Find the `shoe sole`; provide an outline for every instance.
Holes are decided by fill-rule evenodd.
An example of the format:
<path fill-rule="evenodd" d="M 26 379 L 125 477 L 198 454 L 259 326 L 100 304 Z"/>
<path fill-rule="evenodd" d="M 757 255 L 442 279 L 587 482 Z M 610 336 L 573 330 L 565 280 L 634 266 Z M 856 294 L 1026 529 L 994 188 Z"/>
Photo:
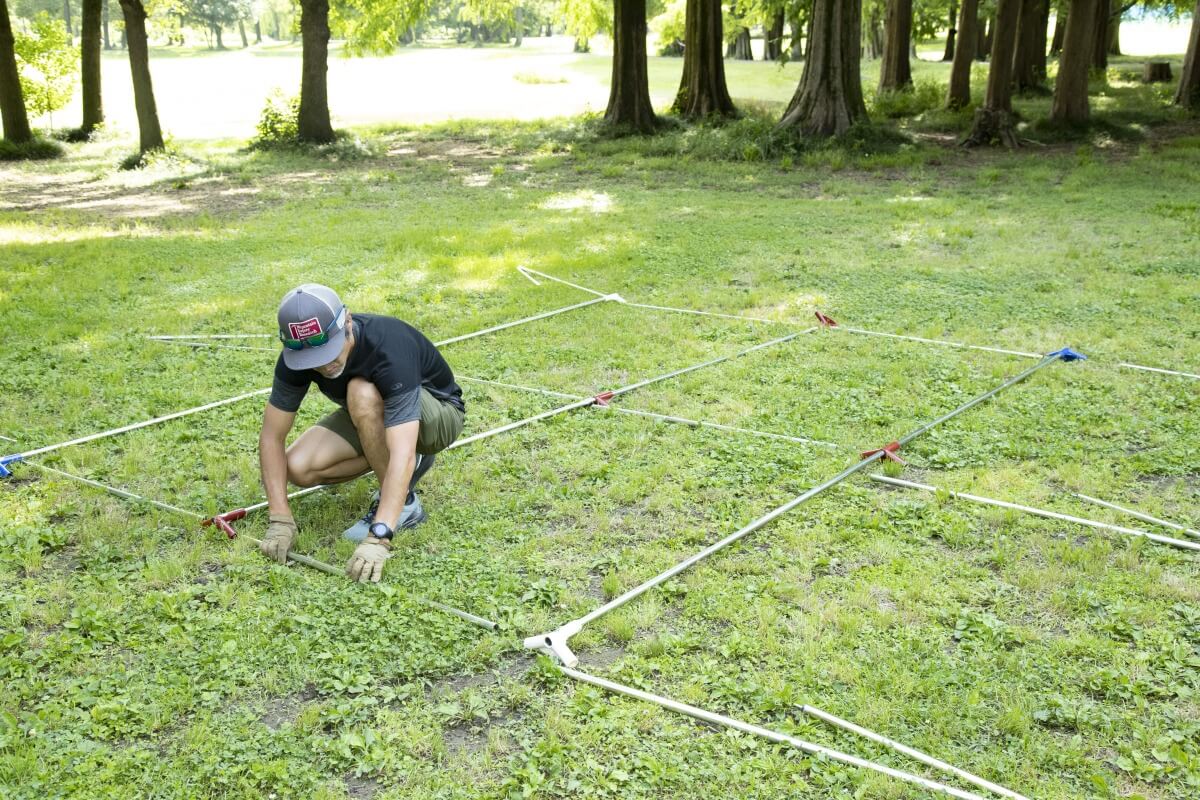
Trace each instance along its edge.
<path fill-rule="evenodd" d="M 399 525 L 399 529 L 405 530 L 413 528 L 427 520 L 427 513 L 422 509 L 419 515 L 405 521 Z"/>

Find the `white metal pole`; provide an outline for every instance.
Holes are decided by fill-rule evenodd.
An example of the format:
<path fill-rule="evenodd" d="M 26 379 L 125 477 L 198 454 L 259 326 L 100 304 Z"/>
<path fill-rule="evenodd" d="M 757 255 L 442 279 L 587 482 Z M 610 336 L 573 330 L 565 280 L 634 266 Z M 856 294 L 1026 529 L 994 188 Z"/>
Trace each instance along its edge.
<path fill-rule="evenodd" d="M 559 671 L 571 678 L 603 689 L 610 692 L 657 705 L 668 710 L 683 714 L 709 724 L 728 728 L 790 746 L 812 755 L 819 755 L 844 764 L 880 773 L 896 779 L 963 800 L 984 800 L 980 795 L 845 753 L 756 725 L 712 712 L 563 666 L 558 666 Z"/>
<path fill-rule="evenodd" d="M 1117 511 L 1141 520 L 1179 531 L 1193 537 L 1200 537 L 1200 531 L 1195 530 L 1176 523 L 1161 519 L 1147 514 L 1123 507 L 1113 503 L 1075 492 L 1075 497 L 1091 503 Z"/>
<path fill-rule="evenodd" d="M 1193 551 L 1200 551 L 1200 544 L 1159 535 L 1140 530 L 1120 526 L 991 498 L 947 490 L 950 497 L 977 503 L 1019 511 L 1040 517 L 1070 522 L 1097 529 L 1107 530 L 1145 538 L 1155 542 Z M 932 492 L 939 492 L 939 487 L 889 477 L 872 473 L 871 479 L 892 485 Z"/>
<path fill-rule="evenodd" d="M 606 410 L 624 414 L 644 417 L 672 423 L 683 424 L 692 427 L 703 427 L 730 432 L 797 443 L 818 445 L 834 449 L 840 448 L 836 444 L 808 438 L 787 435 L 699 420 L 673 415 L 668 415 L 620 406 L 602 406 Z M 579 396 L 545 389 L 458 375 L 457 380 L 489 385 L 568 399 L 583 399 Z"/>
<path fill-rule="evenodd" d="M 912 341 L 964 349 L 976 350 L 1011 355 L 1028 358 L 1043 358 L 1042 354 L 1028 352 L 994 347 L 975 345 L 952 341 L 873 331 L 859 328 L 837 325 L 832 329 L 862 335 Z"/>
<path fill-rule="evenodd" d="M 1200 374 L 1139 365 L 1122 361 L 1119 366 L 1137 370 L 1145 371 L 1200 380 Z"/>
<path fill-rule="evenodd" d="M 272 338 L 272 334 L 266 333 L 243 333 L 239 334 L 191 334 L 169 335 L 148 335 L 144 338 L 161 341 L 180 340 L 221 339 L 264 338 Z"/>
<path fill-rule="evenodd" d="M 485 329 L 435 342 L 435 346 L 442 346 L 525 324 L 547 318 L 578 309 L 604 302 L 617 299 L 616 295 L 603 295 L 594 299 L 530 316 L 517 320 L 496 325 Z"/>
<path fill-rule="evenodd" d="M 954 775 L 974 785 L 1013 800 L 1029 800 L 1028 798 L 1004 787 L 977 776 L 969 772 L 887 737 L 810 705 L 801 705 L 801 711 L 834 726 L 861 736 L 937 769 Z"/>
<path fill-rule="evenodd" d="M 537 275 L 548 280 L 556 282 L 586 293 L 592 294 L 602 298 L 616 297 L 615 295 L 611 295 L 589 288 L 571 282 L 539 271 L 522 265 L 517 267 L 517 271 L 537 286 L 541 284 L 531 275 Z"/>
<path fill-rule="evenodd" d="M 20 458 L 25 459 L 66 447 L 116 435 L 226 405 L 269 393 L 271 389 L 265 388 L 230 398 L 183 410 L 141 422 L 97 433 L 60 443 L 51 445 L 21 453 Z"/>
<path fill-rule="evenodd" d="M 724 538 L 579 618 L 571 621 L 550 632 L 527 637 L 523 642 L 527 648 L 540 650 L 552 655 L 566 666 L 574 666 L 579 661 L 569 646 L 569 639 L 579 633 L 585 625 L 638 597 L 648 591 L 817 495 L 838 484 L 875 462 L 891 454 L 891 447 L 897 449 L 933 428 L 984 402 L 1005 389 L 1025 379 L 1037 371 L 1067 356 L 1067 349 L 1046 356 L 1037 364 L 932 421 L 921 426 L 887 447 L 866 453 L 860 461 Z"/>

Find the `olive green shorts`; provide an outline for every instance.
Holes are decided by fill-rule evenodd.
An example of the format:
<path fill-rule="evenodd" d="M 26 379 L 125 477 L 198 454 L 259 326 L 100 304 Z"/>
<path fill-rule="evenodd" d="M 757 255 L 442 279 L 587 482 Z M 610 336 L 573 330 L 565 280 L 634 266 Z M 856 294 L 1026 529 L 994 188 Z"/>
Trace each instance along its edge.
<path fill-rule="evenodd" d="M 420 413 L 418 439 L 415 452 L 425 456 L 442 451 L 455 441 L 462 431 L 465 420 L 465 413 L 450 403 L 440 401 L 423 387 L 420 391 Z M 357 430 L 347 409 L 339 408 L 317 421 L 316 425 L 332 431 L 347 441 L 359 456 L 364 454 Z"/>

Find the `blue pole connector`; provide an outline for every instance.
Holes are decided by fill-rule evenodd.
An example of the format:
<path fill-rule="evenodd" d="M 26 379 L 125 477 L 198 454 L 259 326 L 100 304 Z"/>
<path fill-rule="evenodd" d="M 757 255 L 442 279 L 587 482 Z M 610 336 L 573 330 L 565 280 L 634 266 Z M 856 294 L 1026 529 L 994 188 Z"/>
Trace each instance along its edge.
<path fill-rule="evenodd" d="M 1062 360 L 1067 362 L 1081 360 L 1086 360 L 1087 356 L 1068 347 L 1049 353 L 1048 356 L 1057 356 Z"/>
<path fill-rule="evenodd" d="M 7 478 L 11 476 L 12 472 L 8 465 L 24 460 L 22 454 L 14 454 L 12 455 L 4 456 L 0 457 L 0 478 Z"/>

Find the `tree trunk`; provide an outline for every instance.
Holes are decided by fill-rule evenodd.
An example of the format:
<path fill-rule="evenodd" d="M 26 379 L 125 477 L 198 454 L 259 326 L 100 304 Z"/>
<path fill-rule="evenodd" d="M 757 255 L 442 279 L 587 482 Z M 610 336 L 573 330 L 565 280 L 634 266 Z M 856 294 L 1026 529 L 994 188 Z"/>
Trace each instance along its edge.
<path fill-rule="evenodd" d="M 888 0 L 886 8 L 886 28 L 879 86 L 879 91 L 896 91 L 912 85 L 911 69 L 909 57 L 913 12 L 912 0 Z"/>
<path fill-rule="evenodd" d="M 224 50 L 226 49 L 223 43 L 222 32 L 222 27 L 218 24 L 213 24 L 212 29 L 216 39 L 216 49 L 220 50 Z"/>
<path fill-rule="evenodd" d="M 83 135 L 90 134 L 103 120 L 101 81 L 101 24 L 102 10 L 105 0 L 83 0 L 81 18 L 81 84 L 83 115 L 80 131 Z"/>
<path fill-rule="evenodd" d="M 524 9 L 521 7 L 517 7 L 514 12 L 515 22 L 515 36 L 514 47 L 520 47 L 523 41 L 524 27 Z"/>
<path fill-rule="evenodd" d="M 1092 49 L 1091 61 L 1092 69 L 1102 72 L 1108 69 L 1108 40 L 1109 20 L 1111 12 L 1111 0 L 1099 0 L 1098 6 L 1094 16 L 1092 32 L 1093 36 L 1091 45 Z"/>
<path fill-rule="evenodd" d="M 102 24 L 103 48 L 105 51 L 112 49 L 109 24 L 109 5 L 108 0 L 102 0 L 101 9 L 102 7 Z"/>
<path fill-rule="evenodd" d="M 783 53 L 783 36 L 785 21 L 785 12 L 781 9 L 774 13 L 770 27 L 765 32 L 763 61 L 769 61 L 779 60 Z"/>
<path fill-rule="evenodd" d="M 1088 90 L 1088 79 L 1095 41 L 1095 25 L 1098 10 L 1104 0 L 1071 0 L 1051 111 L 1051 120 L 1056 122 L 1077 125 L 1085 124 L 1089 117 Z"/>
<path fill-rule="evenodd" d="M 15 55 L 14 40 L 6 0 L 0 0 L 0 119 L 2 119 L 4 138 L 13 143 L 23 143 L 32 140 L 33 136 L 29 123 L 24 102 Z"/>
<path fill-rule="evenodd" d="M 1037 34 L 1039 25 L 1045 31 L 1045 22 L 1043 10 L 1048 0 L 1022 0 L 1019 13 L 1018 29 L 1013 69 L 1015 91 L 1023 92 L 1041 87 L 1040 73 L 1044 74 L 1045 70 L 1044 39 L 1040 51 Z M 1038 69 L 1039 61 L 1042 66 Z"/>
<path fill-rule="evenodd" d="M 970 46 L 977 41 L 978 18 L 977 20 L 978 0 L 963 0 L 958 23 L 960 44 L 955 53 L 952 65 L 946 107 L 953 110 L 967 107 L 970 103 L 970 81 L 972 65 L 974 58 L 974 47 Z"/>
<path fill-rule="evenodd" d="M 1051 5 L 1051 0 L 1041 0 L 1041 14 L 1034 31 L 1034 42 L 1033 46 L 1034 60 L 1034 71 L 1035 77 L 1039 84 L 1044 84 L 1048 78 L 1046 57 L 1048 24 Z"/>
<path fill-rule="evenodd" d="M 164 143 L 159 123 L 149 67 L 148 48 L 146 25 L 147 14 L 141 0 L 120 0 L 125 24 L 136 110 L 139 123 L 140 153 L 164 148 Z"/>
<path fill-rule="evenodd" d="M 578 53 L 586 53 L 590 52 L 590 42 L 586 39 L 576 37 L 574 41 L 573 52 Z"/>
<path fill-rule="evenodd" d="M 329 143 L 335 139 L 330 117 L 327 90 L 328 43 L 330 38 L 330 31 L 328 23 L 329 0 L 301 0 L 302 70 L 300 103 L 298 125 L 298 138 L 302 141 L 318 143 Z"/>
<path fill-rule="evenodd" d="M 955 27 L 956 17 L 958 13 L 957 0 L 951 0 L 949 11 L 949 21 L 946 46 L 941 60 L 944 62 L 952 62 L 954 58 L 957 30 Z"/>
<path fill-rule="evenodd" d="M 275 41 L 282 41 L 281 30 L 281 25 L 279 16 L 276 11 L 272 10 L 273 29 L 272 36 Z"/>
<path fill-rule="evenodd" d="M 732 56 L 735 60 L 753 60 L 752 42 L 749 28 L 742 26 L 732 44 L 733 49 Z"/>
<path fill-rule="evenodd" d="M 71 8 L 70 0 L 63 0 L 63 17 L 66 31 L 69 39 L 73 42 L 74 29 L 73 31 Z"/>
<path fill-rule="evenodd" d="M 646 0 L 614 0 L 614 13 L 612 75 L 609 100 L 604 120 L 611 125 L 630 127 L 639 132 L 650 133 L 656 128 L 658 121 L 654 113 L 649 96 L 646 45 L 647 32 L 646 13 Z"/>
<path fill-rule="evenodd" d="M 262 43 L 262 38 L 261 25 L 260 21 L 256 19 L 254 24 L 255 38 L 255 44 L 257 45 Z"/>
<path fill-rule="evenodd" d="M 1190 31 L 1189 41 L 1181 74 L 1180 81 L 1175 100 L 1176 104 L 1195 110 L 1200 110 L 1200 0 L 1197 0 Z"/>
<path fill-rule="evenodd" d="M 814 0 L 808 35 L 808 55 L 798 87 L 778 126 L 782 128 L 793 128 L 807 136 L 825 137 L 845 134 L 857 123 L 868 121 L 861 83 L 861 2 L 857 0 Z"/>
<path fill-rule="evenodd" d="M 882 56 L 884 46 L 882 25 L 878 17 L 878 12 L 877 8 L 873 3 L 871 14 L 868 23 L 868 57 L 873 60 Z"/>
<path fill-rule="evenodd" d="M 791 59 L 794 61 L 799 61 L 804 59 L 804 42 L 802 29 L 798 15 L 789 20 L 789 25 L 792 37 L 791 42 Z"/>
<path fill-rule="evenodd" d="M 1061 52 L 1064 39 L 1067 17 L 1067 11 L 1061 10 L 1056 13 L 1055 26 L 1050 47 L 1050 56 L 1058 56 Z"/>
<path fill-rule="evenodd" d="M 240 17 L 237 22 L 238 30 L 242 45 L 244 49 L 249 47 L 249 43 L 245 29 L 244 22 Z"/>
<path fill-rule="evenodd" d="M 989 56 L 990 50 L 989 44 L 991 39 L 988 29 L 990 25 L 990 19 L 986 18 L 980 20 L 977 26 L 977 41 L 975 61 L 986 62 Z"/>
<path fill-rule="evenodd" d="M 736 110 L 727 89 L 723 60 L 724 39 L 721 0 L 687 0 L 685 10 L 685 38 L 683 75 L 672 109 L 683 118 L 700 119 L 715 115 L 734 116 Z"/>
<path fill-rule="evenodd" d="M 973 129 L 962 144 L 968 146 L 988 145 L 998 141 L 1011 149 L 1018 146 L 1011 104 L 1013 56 L 1016 48 L 1017 26 L 1022 0 L 998 0 L 993 30 L 993 45 L 990 57 L 990 65 L 984 104 L 976 110 Z"/>
<path fill-rule="evenodd" d="M 1109 30 L 1108 37 L 1107 54 L 1111 56 L 1118 56 L 1122 55 L 1120 44 L 1120 26 L 1123 13 L 1119 13 L 1112 16 L 1109 21 Z"/>

